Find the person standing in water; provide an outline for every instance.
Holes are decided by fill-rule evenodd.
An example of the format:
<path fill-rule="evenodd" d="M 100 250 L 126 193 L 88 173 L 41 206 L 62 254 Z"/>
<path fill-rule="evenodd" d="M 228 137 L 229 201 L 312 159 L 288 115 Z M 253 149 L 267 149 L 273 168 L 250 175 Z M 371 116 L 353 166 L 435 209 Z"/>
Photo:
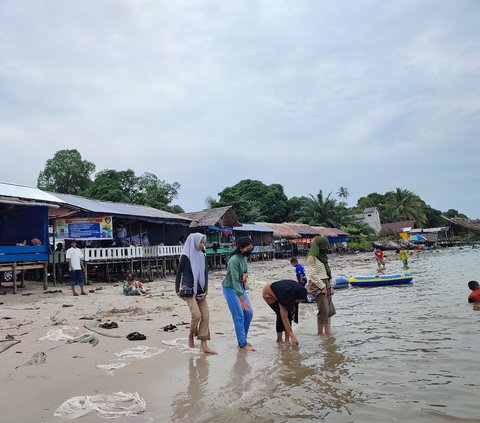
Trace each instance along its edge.
<path fill-rule="evenodd" d="M 402 259 L 403 265 L 404 269 L 408 268 L 408 261 L 409 255 L 407 251 L 406 251 L 404 247 L 401 247 L 400 250 L 399 257 L 401 261 Z"/>
<path fill-rule="evenodd" d="M 245 237 L 239 239 L 237 245 L 228 262 L 226 275 L 222 283 L 224 296 L 232 316 L 238 344 L 240 348 L 249 351 L 255 351 L 255 348 L 250 344 L 247 341 L 249 327 L 253 317 L 253 309 L 247 292 L 245 286 L 248 276 L 248 264 L 247 257 L 250 256 L 254 246 L 250 238 Z"/>
<path fill-rule="evenodd" d="M 298 283 L 292 280 L 281 280 L 267 284 L 263 287 L 262 296 L 264 300 L 273 310 L 277 316 L 276 321 L 277 343 L 280 346 L 290 341 L 293 346 L 298 346 L 299 343 L 293 332 L 292 326 L 292 321 L 298 322 L 298 303 L 307 298 L 307 289 Z M 285 331 L 285 339 L 282 338 Z"/>
<path fill-rule="evenodd" d="M 208 287 L 208 268 L 206 256 L 204 252 L 205 244 L 205 236 L 200 233 L 191 233 L 185 241 L 176 276 L 175 287 L 178 296 L 181 288 L 192 288 L 192 296 L 188 297 L 182 297 L 187 303 L 190 309 L 191 315 L 191 320 L 190 331 L 188 339 L 188 347 L 194 348 L 194 337 L 200 340 L 200 351 L 209 354 L 216 354 L 218 353 L 208 347 L 207 342 L 210 338 L 209 323 L 209 310 L 207 301 Z"/>
<path fill-rule="evenodd" d="M 312 294 L 317 304 L 318 313 L 317 314 L 317 335 L 325 334 L 330 335 L 331 326 L 330 325 L 330 319 L 336 312 L 333 302 L 334 289 L 331 285 L 331 280 L 332 276 L 328 261 L 327 253 L 328 249 L 328 240 L 324 237 L 318 236 L 313 239 L 308 255 L 306 264 L 309 277 L 307 288 Z"/>

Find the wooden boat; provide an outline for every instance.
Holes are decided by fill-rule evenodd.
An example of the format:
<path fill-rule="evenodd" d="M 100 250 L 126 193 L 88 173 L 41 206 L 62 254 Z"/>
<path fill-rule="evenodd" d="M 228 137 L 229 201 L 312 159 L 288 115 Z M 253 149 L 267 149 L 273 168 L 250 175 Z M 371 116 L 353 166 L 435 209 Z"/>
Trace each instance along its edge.
<path fill-rule="evenodd" d="M 355 287 L 373 287 L 393 285 L 398 285 L 411 284 L 413 277 L 411 273 L 399 273 L 397 274 L 383 275 L 361 276 L 354 276 L 349 279 L 350 284 Z"/>

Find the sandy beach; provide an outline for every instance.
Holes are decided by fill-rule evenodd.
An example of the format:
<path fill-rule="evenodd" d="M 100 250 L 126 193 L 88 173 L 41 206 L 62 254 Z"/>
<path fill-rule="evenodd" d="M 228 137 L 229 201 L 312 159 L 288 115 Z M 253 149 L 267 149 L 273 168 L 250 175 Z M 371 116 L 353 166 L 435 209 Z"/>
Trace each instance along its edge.
<path fill-rule="evenodd" d="M 472 341 L 472 327 L 461 338 L 443 337 L 445 330 L 436 321 L 429 326 L 427 314 L 418 317 L 408 310 L 412 289 L 421 289 L 421 282 L 405 289 L 341 290 L 335 294 L 337 313 L 333 325 L 333 336 L 320 341 L 314 334 L 315 305 L 301 306 L 300 324 L 294 328 L 299 338 L 301 348 L 280 351 L 275 344 L 274 315 L 261 298 L 261 288 L 266 281 L 293 277 L 293 269 L 287 259 L 250 263 L 251 294 L 255 314 L 248 340 L 258 348 L 253 354 L 238 350 L 230 315 L 220 288 L 225 271 L 210 273 L 209 301 L 212 339 L 208 345 L 219 352 L 219 356 L 208 356 L 186 347 L 190 315 L 186 304 L 174 294 L 173 274 L 169 278 L 146 283 L 151 295 L 147 297 L 124 297 L 121 283 L 96 283 L 88 285 L 89 296 L 74 297 L 67 285 L 48 288 L 62 292 L 44 294 L 40 283 L 30 282 L 16 295 L 11 295 L 11 288 L 1 287 L 8 294 L 0 296 L 0 340 L 21 341 L 1 353 L 0 378 L 3 388 L 1 422 L 57 422 L 79 411 L 71 406 L 60 408 L 64 402 L 78 396 L 88 396 L 92 399 L 121 392 L 131 396 L 123 403 L 117 401 L 112 411 L 128 409 L 141 412 L 131 417 L 118 417 L 117 422 L 222 422 L 230 419 L 247 422 L 312 421 L 322 415 L 326 421 L 383 421 L 397 396 L 406 396 L 405 386 L 412 386 L 415 398 L 417 380 L 432 380 L 432 384 L 423 382 L 427 389 L 443 389 L 437 381 L 443 368 L 399 385 L 403 390 L 390 395 L 385 405 L 382 398 L 386 386 L 376 387 L 379 381 L 403 377 L 405 367 L 420 363 L 417 372 L 452 361 L 441 359 L 450 343 L 463 344 L 464 362 L 460 361 L 461 387 L 456 388 L 468 402 L 468 382 L 475 363 L 469 364 L 473 353 L 467 347 Z M 373 254 L 331 255 L 330 262 L 334 275 L 368 274 L 375 270 Z M 412 327 L 416 329 L 418 318 L 424 321 L 422 328 L 404 334 L 395 327 L 407 324 L 401 314 L 375 313 L 384 304 L 390 311 L 394 306 L 388 303 L 392 293 L 398 296 L 397 304 L 405 299 L 405 310 L 412 315 Z M 387 357 L 397 350 L 399 355 L 390 367 L 400 365 L 393 376 L 387 372 L 387 365 L 364 359 L 361 348 L 373 349 L 369 354 L 380 357 L 382 347 Z M 412 256 L 411 267 L 440 259 L 447 251 L 436 254 Z M 106 421 L 94 411 L 75 419 L 83 423 Z M 401 262 L 389 252 L 387 266 L 393 272 L 400 270 Z M 146 335 L 146 341 L 130 341 L 125 336 L 134 330 Z M 463 288 L 458 290 L 456 309 L 462 307 L 467 314 Z M 398 342 L 417 344 L 405 364 L 400 364 L 409 348 Z M 453 414 L 462 417 L 474 415 L 468 407 L 459 412 L 453 405 Z M 416 411 L 402 398 L 396 410 Z M 105 329 L 98 325 L 107 321 L 115 321 L 119 328 Z M 86 334 L 91 335 L 85 343 L 67 341 Z M 444 391 L 432 391 L 431 396 L 441 402 Z M 162 330 L 169 323 L 178 327 L 173 333 Z M 324 397 L 320 403 L 311 400 L 324 390 Z M 357 419 L 351 417 L 352 409 L 363 414 Z M 108 410 L 108 404 L 96 402 L 99 409 Z M 427 301 L 429 297 L 419 296 L 423 291 L 419 291 L 418 301 Z M 438 331 L 438 339 L 426 342 Z M 447 404 L 455 396 L 449 395 L 444 400 Z M 424 415 L 415 413 L 410 416 L 416 418 Z"/>
<path fill-rule="evenodd" d="M 140 394 L 147 404 L 147 412 L 138 417 L 139 421 L 150 421 L 144 419 L 154 403 L 157 410 L 160 403 L 168 416 L 172 380 L 181 376 L 174 370 L 186 366 L 188 354 L 199 354 L 197 349 L 189 350 L 186 346 L 190 317 L 188 306 L 174 294 L 174 275 L 145 284 L 151 295 L 144 297 L 122 295 L 122 283 L 94 283 L 87 286 L 88 296 L 72 296 L 69 285 L 56 285 L 44 293 L 41 283 L 30 282 L 16 295 L 12 295 L 8 287 L 2 289 L 8 293 L 1 296 L 0 339 L 12 338 L 21 341 L 1 353 L 0 376 L 4 389 L 1 421 L 8 422 L 59 421 L 53 414 L 61 404 L 70 398 L 81 395 L 109 394 L 120 391 Z M 207 358 L 219 364 L 225 351 L 236 352 L 237 348 L 231 318 L 220 288 L 225 271 L 210 273 L 209 303 L 211 318 L 212 345 L 221 355 Z M 263 318 L 274 321 L 274 316 L 261 298 L 261 287 L 265 281 L 292 277 L 293 271 L 287 259 L 251 263 L 251 297 L 257 322 Z M 154 355 L 147 358 L 133 358 L 122 360 L 116 355 L 126 350 L 139 347 L 150 347 Z M 88 343 L 69 343 L 61 337 L 73 338 L 89 333 L 98 339 L 98 345 Z M 36 353 L 46 353 L 46 362 L 39 364 L 26 364 Z M 148 338 L 144 341 L 129 341 L 125 336 L 136 330 Z M 118 324 L 118 328 L 102 329 L 99 324 L 112 320 Z M 98 421 L 99 417 L 93 413 L 81 418 L 81 422 Z M 162 329 L 171 324 L 178 326 L 176 330 L 167 332 Z M 112 363 L 124 366 L 116 369 L 111 367 Z"/>

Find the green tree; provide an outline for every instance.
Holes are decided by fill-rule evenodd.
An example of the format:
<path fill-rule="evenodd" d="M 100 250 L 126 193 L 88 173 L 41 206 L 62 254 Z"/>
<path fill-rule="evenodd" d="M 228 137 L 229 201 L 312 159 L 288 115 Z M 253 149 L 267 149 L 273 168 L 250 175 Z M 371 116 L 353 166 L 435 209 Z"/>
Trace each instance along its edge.
<path fill-rule="evenodd" d="M 287 205 L 288 199 L 284 192 L 283 186 L 279 184 L 275 184 L 267 185 L 260 181 L 247 179 L 241 181 L 232 187 L 228 187 L 219 193 L 219 200 L 207 199 L 209 204 L 212 208 L 232 205 L 242 223 L 249 223 L 257 221 L 266 221 L 276 223 L 285 221 L 287 214 Z"/>
<path fill-rule="evenodd" d="M 427 221 L 427 217 L 424 211 L 425 203 L 416 195 L 409 190 L 397 187 L 395 191 L 389 192 L 386 195 L 386 202 L 397 209 L 399 216 L 406 220 L 414 220 L 418 227 L 422 227 Z"/>
<path fill-rule="evenodd" d="M 69 150 L 58 150 L 52 158 L 47 160 L 44 170 L 40 172 L 37 182 L 37 187 L 43 190 L 61 193 L 79 195 L 86 191 L 92 182 L 90 176 L 95 172 L 95 165 L 91 162 L 82 159 L 81 154 L 75 149 Z"/>
<path fill-rule="evenodd" d="M 348 211 L 343 203 L 338 203 L 336 199 L 332 198 L 330 192 L 325 198 L 321 189 L 316 196 L 310 195 L 306 204 L 301 213 L 301 221 L 310 225 L 333 227 L 339 227 L 348 223 L 349 219 Z"/>
<path fill-rule="evenodd" d="M 346 204 L 347 202 L 347 200 L 350 195 L 350 194 L 347 188 L 342 186 L 340 186 L 337 192 L 337 196 L 341 202 Z"/>
<path fill-rule="evenodd" d="M 128 203 L 135 203 L 137 198 L 137 178 L 133 170 L 129 169 L 125 171 L 119 171 L 111 169 L 106 169 L 97 173 L 95 179 L 85 194 L 89 197 L 92 198 L 104 201 L 108 201 Z"/>
<path fill-rule="evenodd" d="M 178 192 L 180 188 L 180 184 L 178 182 L 174 182 L 171 184 L 159 179 L 155 174 L 149 173 L 144 173 L 143 175 L 137 178 L 137 196 L 136 203 L 150 206 L 156 208 L 168 211 L 170 210 L 170 204 L 174 199 L 178 197 Z M 175 207 L 178 209 L 179 205 Z"/>
<path fill-rule="evenodd" d="M 309 202 L 309 198 L 303 196 L 300 197 L 292 197 L 288 199 L 287 204 L 287 215 L 285 221 L 292 222 L 301 221 L 302 217 L 303 210 L 308 206 Z"/>
<path fill-rule="evenodd" d="M 184 211 L 180 206 L 173 206 L 169 204 L 177 197 L 180 186 L 177 182 L 170 184 L 160 179 L 155 175 L 151 173 L 145 173 L 141 176 L 136 176 L 133 170 L 120 171 L 109 169 L 98 172 L 95 179 L 86 193 L 87 196 L 100 200 L 121 202 L 135 204 L 146 205 L 163 210 L 176 213 Z"/>

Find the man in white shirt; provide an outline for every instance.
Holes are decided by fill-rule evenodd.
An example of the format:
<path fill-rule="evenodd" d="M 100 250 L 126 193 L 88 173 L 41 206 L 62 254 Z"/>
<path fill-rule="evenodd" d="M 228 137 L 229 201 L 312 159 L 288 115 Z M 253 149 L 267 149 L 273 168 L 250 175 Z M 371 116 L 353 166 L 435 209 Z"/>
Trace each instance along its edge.
<path fill-rule="evenodd" d="M 72 288 L 73 296 L 79 296 L 75 289 L 75 285 L 79 284 L 81 291 L 80 295 L 88 295 L 84 290 L 83 263 L 83 254 L 81 250 L 77 248 L 76 241 L 72 239 L 71 243 L 71 247 L 67 250 L 66 255 L 67 261 L 69 265 L 70 277 L 70 283 Z"/>

